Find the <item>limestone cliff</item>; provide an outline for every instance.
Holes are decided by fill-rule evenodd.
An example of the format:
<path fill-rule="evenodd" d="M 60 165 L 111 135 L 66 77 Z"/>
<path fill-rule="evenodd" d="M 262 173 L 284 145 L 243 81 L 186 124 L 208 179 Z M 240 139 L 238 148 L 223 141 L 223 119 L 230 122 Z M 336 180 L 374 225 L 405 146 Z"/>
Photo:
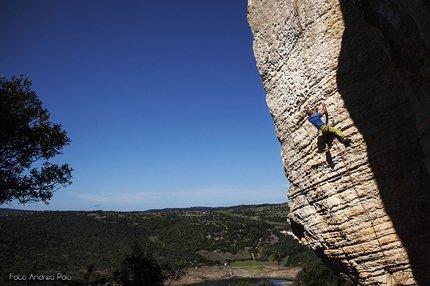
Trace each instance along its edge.
<path fill-rule="evenodd" d="M 288 200 L 291 210 L 289 218 L 296 238 L 310 247 L 332 267 L 345 274 L 358 285 L 430 285 L 430 0 L 248 0 L 248 21 L 254 36 L 253 47 L 258 69 L 267 95 L 266 99 L 281 146 L 281 155 L 286 176 L 290 182 Z M 340 129 L 353 140 L 348 148 L 333 139 L 330 154 L 318 153 L 316 128 L 309 123 L 305 114 L 307 108 L 318 105 L 324 100 L 329 111 L 328 124 Z"/>

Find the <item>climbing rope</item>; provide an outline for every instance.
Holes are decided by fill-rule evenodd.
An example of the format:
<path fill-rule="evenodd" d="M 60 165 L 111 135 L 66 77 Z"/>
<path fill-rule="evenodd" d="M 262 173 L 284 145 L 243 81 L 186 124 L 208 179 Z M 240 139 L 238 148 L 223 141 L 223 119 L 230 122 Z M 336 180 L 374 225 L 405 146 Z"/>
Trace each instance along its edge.
<path fill-rule="evenodd" d="M 359 200 L 362 207 L 365 212 L 368 219 L 371 225 L 377 241 L 380 249 L 385 261 L 386 286 L 387 284 L 388 286 L 389 272 L 389 266 L 387 257 L 383 249 L 373 221 L 370 216 L 368 211 L 364 204 L 360 195 L 357 189 L 351 174 L 350 169 L 343 155 L 343 153 L 339 147 L 336 138 L 334 138 L 334 141 L 337 148 L 339 154 L 342 159 L 343 163 L 348 174 L 351 182 L 355 191 L 356 195 Z"/>

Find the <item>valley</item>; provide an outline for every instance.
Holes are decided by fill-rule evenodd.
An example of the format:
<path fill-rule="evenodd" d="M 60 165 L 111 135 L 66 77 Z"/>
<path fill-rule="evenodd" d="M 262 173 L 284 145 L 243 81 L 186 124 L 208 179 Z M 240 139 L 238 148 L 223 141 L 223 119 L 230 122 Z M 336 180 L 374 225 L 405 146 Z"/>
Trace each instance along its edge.
<path fill-rule="evenodd" d="M 200 208 L 157 210 L 141 212 L 112 212 L 102 211 L 80 212 L 67 211 L 49 212 L 14 212 L 1 215 L 0 220 L 2 227 L 0 252 L 1 270 L 1 281 L 6 285 L 13 285 L 8 277 L 10 273 L 25 275 L 66 273 L 77 281 L 112 281 L 112 274 L 131 250 L 131 245 L 136 242 L 150 250 L 160 262 L 173 263 L 184 260 L 189 270 L 186 277 L 191 277 L 205 279 L 208 268 L 213 275 L 236 277 L 261 277 L 273 271 L 298 268 L 303 262 L 315 259 L 314 253 L 301 245 L 288 234 L 289 226 L 287 222 L 288 208 L 287 204 L 268 204 L 266 205 L 247 205 L 224 208 Z"/>

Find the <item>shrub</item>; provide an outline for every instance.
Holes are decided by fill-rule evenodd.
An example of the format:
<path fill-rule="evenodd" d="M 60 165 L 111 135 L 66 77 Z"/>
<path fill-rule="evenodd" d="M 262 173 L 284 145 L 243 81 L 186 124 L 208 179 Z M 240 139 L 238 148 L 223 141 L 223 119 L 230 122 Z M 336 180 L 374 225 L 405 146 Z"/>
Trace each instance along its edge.
<path fill-rule="evenodd" d="M 353 284 L 345 280 L 340 276 L 335 274 L 332 270 L 325 266 L 320 259 L 316 259 L 316 260 L 306 263 L 303 267 L 301 271 L 297 274 L 296 279 L 293 283 L 293 286 L 353 286 Z"/>

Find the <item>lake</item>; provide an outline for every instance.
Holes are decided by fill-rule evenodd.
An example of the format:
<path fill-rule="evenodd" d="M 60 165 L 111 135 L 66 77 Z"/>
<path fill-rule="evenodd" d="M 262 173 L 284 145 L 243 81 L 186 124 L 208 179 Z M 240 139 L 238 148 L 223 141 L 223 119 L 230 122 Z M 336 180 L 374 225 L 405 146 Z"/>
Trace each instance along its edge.
<path fill-rule="evenodd" d="M 185 286 L 228 286 L 228 284 L 233 282 L 240 281 L 246 281 L 250 282 L 255 285 L 262 281 L 266 281 L 267 279 L 231 279 L 229 280 L 210 281 L 194 284 L 188 284 Z M 289 282 L 289 280 L 275 279 L 269 279 L 269 280 L 273 282 L 275 286 L 284 286 L 281 283 Z"/>

